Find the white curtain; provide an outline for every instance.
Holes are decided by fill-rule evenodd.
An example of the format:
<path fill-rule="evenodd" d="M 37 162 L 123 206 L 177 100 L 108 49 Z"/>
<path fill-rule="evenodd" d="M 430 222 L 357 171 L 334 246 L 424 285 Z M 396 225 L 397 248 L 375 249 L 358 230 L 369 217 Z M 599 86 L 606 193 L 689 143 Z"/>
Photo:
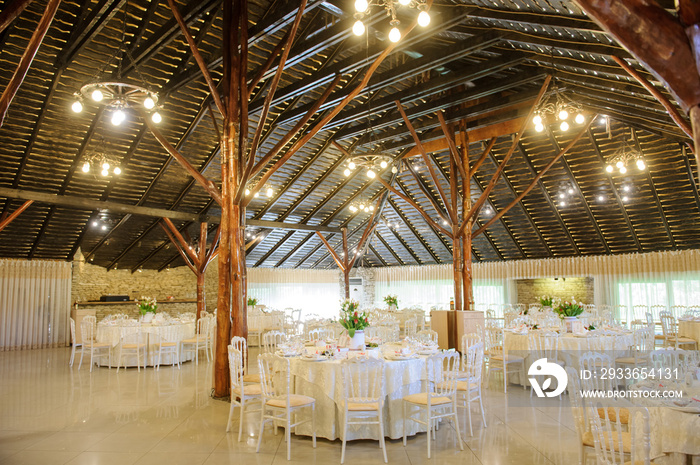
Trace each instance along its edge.
<path fill-rule="evenodd" d="M 70 342 L 69 320 L 71 303 L 71 263 L 66 262 L 44 261 L 0 260 L 0 350 L 10 350 L 65 346 Z"/>
<path fill-rule="evenodd" d="M 257 298 L 259 304 L 278 309 L 290 308 L 302 309 L 304 316 L 313 313 L 325 318 L 336 318 L 339 312 L 341 292 L 340 283 L 340 272 L 336 270 L 308 270 L 269 268 L 248 268 L 247 274 L 248 284 L 247 296 Z"/>
<path fill-rule="evenodd" d="M 445 265 L 410 266 L 400 267 L 384 267 L 375 269 L 375 306 L 382 306 L 383 297 L 390 294 L 399 296 L 399 307 L 403 308 L 418 305 L 428 311 L 431 307 L 442 308 L 448 308 L 450 299 L 454 297 L 453 274 L 452 265 Z M 501 305 L 504 301 L 506 290 L 503 280 L 489 276 L 478 277 L 474 276 L 473 285 L 475 301 L 477 308 L 481 305 Z"/>

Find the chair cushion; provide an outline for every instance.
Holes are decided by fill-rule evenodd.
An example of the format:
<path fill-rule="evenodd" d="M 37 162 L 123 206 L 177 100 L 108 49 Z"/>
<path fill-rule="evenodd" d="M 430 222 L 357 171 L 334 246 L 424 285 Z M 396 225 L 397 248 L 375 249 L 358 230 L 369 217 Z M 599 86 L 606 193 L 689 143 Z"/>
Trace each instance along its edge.
<path fill-rule="evenodd" d="M 694 343 L 698 342 L 691 338 L 680 336 L 682 337 L 669 337 L 668 339 L 669 343 L 670 341 L 674 341 L 675 343 L 676 339 L 679 343 Z"/>
<path fill-rule="evenodd" d="M 204 342 L 208 340 L 206 336 L 195 336 L 195 337 L 182 340 L 181 343 L 192 344 L 200 342 Z"/>
<path fill-rule="evenodd" d="M 623 464 L 625 465 L 643 465 L 646 463 L 642 460 L 635 460 L 634 462 L 628 461 Z M 656 463 L 653 460 L 649 463 L 653 465 Z"/>
<path fill-rule="evenodd" d="M 631 437 L 629 432 L 621 432 L 622 438 L 622 445 L 624 453 L 631 453 Z M 583 434 L 582 441 L 585 446 L 591 447 L 595 447 L 594 442 L 594 438 L 592 432 L 588 431 Z M 609 438 L 606 434 L 605 438 L 606 444 L 606 448 L 609 449 L 608 443 Z M 615 446 L 617 446 L 617 436 L 615 439 Z"/>
<path fill-rule="evenodd" d="M 262 395 L 261 394 L 262 389 L 260 384 L 246 384 L 243 389 L 246 397 Z M 240 387 L 236 387 L 232 389 L 232 393 L 239 397 L 240 397 L 241 393 Z"/>
<path fill-rule="evenodd" d="M 459 391 L 464 391 L 471 390 L 469 391 L 477 390 L 480 386 L 476 383 L 469 383 L 468 385 L 467 381 L 458 381 L 456 385 L 456 389 Z"/>
<path fill-rule="evenodd" d="M 498 355 L 490 357 L 491 360 L 504 361 L 507 363 L 511 363 L 515 362 L 524 361 L 524 358 L 518 356 L 510 355 Z"/>
<path fill-rule="evenodd" d="M 620 418 L 620 424 L 629 424 L 629 417 L 630 413 L 628 409 L 624 408 L 619 408 Z M 617 414 L 615 409 L 609 406 L 608 411 L 608 418 L 613 422 L 617 422 Z M 598 414 L 601 419 L 605 419 L 605 412 L 604 408 L 598 408 Z"/>
<path fill-rule="evenodd" d="M 122 348 L 133 349 L 139 348 L 143 348 L 147 345 L 142 343 L 140 344 L 134 343 L 132 344 L 122 344 Z"/>
<path fill-rule="evenodd" d="M 621 358 L 616 358 L 615 361 L 616 363 L 625 364 L 634 364 L 637 362 L 640 362 L 645 361 L 641 358 L 639 358 L 635 361 L 635 357 L 619 357 Z"/>
<path fill-rule="evenodd" d="M 403 397 L 403 400 L 414 404 L 427 405 L 428 397 L 428 393 L 418 393 Z M 451 403 L 452 399 L 445 397 L 432 397 L 431 401 L 431 405 L 439 405 Z"/>
<path fill-rule="evenodd" d="M 260 376 L 257 372 L 252 374 L 247 374 L 242 377 L 243 382 L 246 383 L 260 383 L 261 381 Z"/>
<path fill-rule="evenodd" d="M 173 347 L 178 345 L 178 342 L 173 342 L 163 341 L 165 342 L 161 342 L 157 345 L 164 347 Z"/>
<path fill-rule="evenodd" d="M 379 402 L 370 403 L 348 402 L 347 406 L 349 411 L 379 411 Z"/>
<path fill-rule="evenodd" d="M 289 397 L 289 401 L 290 407 L 300 407 L 314 404 L 315 400 L 314 398 L 302 395 L 292 394 Z M 279 398 L 275 399 L 271 399 L 266 402 L 266 404 L 272 407 L 285 408 L 286 406 L 286 398 Z"/>

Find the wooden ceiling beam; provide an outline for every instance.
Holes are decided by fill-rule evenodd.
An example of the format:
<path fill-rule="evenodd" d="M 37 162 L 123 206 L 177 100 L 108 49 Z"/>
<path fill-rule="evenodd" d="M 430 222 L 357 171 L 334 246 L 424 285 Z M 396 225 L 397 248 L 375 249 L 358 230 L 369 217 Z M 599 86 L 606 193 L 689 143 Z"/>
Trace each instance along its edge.
<path fill-rule="evenodd" d="M 451 256 L 452 250 L 449 243 L 443 238 L 444 232 L 441 234 L 443 228 L 436 229 L 433 225 L 426 221 L 431 230 L 439 240 Z M 403 192 L 404 196 L 413 202 L 415 202 L 415 198 L 411 194 L 407 187 L 397 178 L 396 184 Z M 447 235 L 444 236 L 451 238 L 451 234 Z"/>
<path fill-rule="evenodd" d="M 693 173 L 689 157 L 687 152 L 688 148 L 685 144 L 679 144 L 683 155 L 684 162 L 693 194 L 695 201 L 696 206 L 698 209 L 698 213 L 700 213 L 700 194 L 698 191 L 698 187 L 693 176 Z"/>
<path fill-rule="evenodd" d="M 398 263 L 398 264 L 402 266 L 406 264 L 404 261 L 393 249 L 381 236 L 380 232 L 375 230 L 375 236 L 382 244 L 386 249 L 394 258 Z M 387 266 L 383 259 L 377 255 L 384 264 L 384 266 Z"/>
<path fill-rule="evenodd" d="M 388 264 L 380 255 L 376 250 L 371 244 L 368 244 L 368 248 L 375 256 L 380 262 L 384 267 L 388 266 Z M 401 262 L 398 263 L 401 264 Z"/>
<path fill-rule="evenodd" d="M 432 249 L 417 231 L 413 226 L 406 216 L 402 213 L 397 205 L 389 198 L 388 202 L 397 215 L 401 220 L 408 228 L 414 236 L 433 259 L 436 264 L 442 263 L 440 259 Z"/>
<path fill-rule="evenodd" d="M 3 9 L 0 13 L 0 33 L 6 30 L 12 23 L 24 10 L 33 0 L 14 0 L 5 5 Z"/>

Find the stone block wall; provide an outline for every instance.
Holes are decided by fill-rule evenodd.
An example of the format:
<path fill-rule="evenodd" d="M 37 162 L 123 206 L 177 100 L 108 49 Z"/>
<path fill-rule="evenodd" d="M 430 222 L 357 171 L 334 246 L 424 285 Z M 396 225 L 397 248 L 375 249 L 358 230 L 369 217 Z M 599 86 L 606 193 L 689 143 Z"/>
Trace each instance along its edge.
<path fill-rule="evenodd" d="M 579 278 L 558 278 L 524 279 L 516 280 L 518 300 L 518 303 L 522 303 L 527 304 L 539 302 L 539 297 L 545 295 L 557 296 L 563 300 L 569 300 L 573 297 L 577 302 L 588 304 L 594 303 L 594 280 L 590 277 L 581 277 Z"/>
<path fill-rule="evenodd" d="M 360 267 L 358 268 L 353 268 L 350 273 L 350 278 L 359 277 L 363 277 L 363 296 L 360 302 L 361 308 L 365 309 L 374 307 L 375 293 L 375 286 L 374 273 L 371 268 Z M 339 291 L 341 300 L 344 300 L 345 296 L 344 291 L 344 278 L 342 272 L 339 277 L 340 289 Z"/>

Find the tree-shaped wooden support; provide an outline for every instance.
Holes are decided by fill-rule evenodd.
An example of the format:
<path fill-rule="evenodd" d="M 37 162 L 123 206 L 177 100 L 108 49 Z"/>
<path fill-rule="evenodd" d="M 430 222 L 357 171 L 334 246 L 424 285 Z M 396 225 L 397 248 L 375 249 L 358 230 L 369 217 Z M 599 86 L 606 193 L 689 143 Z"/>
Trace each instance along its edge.
<path fill-rule="evenodd" d="M 212 197 L 221 206 L 221 216 L 218 265 L 219 277 L 217 308 L 217 329 L 214 376 L 214 397 L 229 396 L 229 380 L 227 346 L 232 335 L 247 337 L 246 304 L 246 275 L 244 237 L 246 215 L 245 210 L 255 193 L 259 192 L 271 176 L 322 129 L 351 101 L 364 89 L 375 71 L 398 44 L 392 43 L 365 69 L 363 77 L 346 96 L 315 121 L 311 121 L 331 93 L 337 88 L 342 76 L 338 74 L 324 92 L 293 128 L 280 138 L 279 142 L 262 157 L 257 157 L 270 108 L 306 6 L 306 0 L 301 0 L 293 22 L 284 36 L 252 79 L 248 81 L 248 1 L 225 0 L 223 7 L 223 78 L 219 84 L 215 83 L 182 16 L 173 0 L 167 0 L 170 8 L 206 81 L 214 105 L 223 118 L 223 129 L 216 132 L 220 134 L 221 160 L 221 188 L 208 180 L 174 147 L 164 137 L 146 115 L 141 115 L 152 133 L 165 149 Z M 249 121 L 248 103 L 256 89 L 266 95 L 256 123 L 255 133 L 250 141 L 248 133 Z M 257 86 L 276 61 L 276 70 L 268 86 Z M 286 145 L 300 134 L 303 129 L 304 133 L 286 150 Z M 415 21 L 405 32 L 409 32 L 416 26 Z"/>
<path fill-rule="evenodd" d="M 35 201 L 32 200 L 27 200 L 11 214 L 0 217 L 0 232 L 23 212 Z M 6 201 L 8 202 L 11 200 L 9 199 Z"/>
<path fill-rule="evenodd" d="M 202 312 L 206 310 L 205 291 L 205 273 L 207 268 L 210 263 L 219 253 L 218 249 L 219 235 L 220 228 L 217 228 L 215 236 L 208 251 L 207 250 L 207 243 L 208 227 L 207 223 L 200 223 L 200 234 L 197 246 L 185 240 L 185 239 L 169 218 L 164 218 L 160 224 L 164 231 L 183 259 L 186 265 L 195 273 L 197 280 L 197 303 L 196 318 L 199 319 Z"/>

